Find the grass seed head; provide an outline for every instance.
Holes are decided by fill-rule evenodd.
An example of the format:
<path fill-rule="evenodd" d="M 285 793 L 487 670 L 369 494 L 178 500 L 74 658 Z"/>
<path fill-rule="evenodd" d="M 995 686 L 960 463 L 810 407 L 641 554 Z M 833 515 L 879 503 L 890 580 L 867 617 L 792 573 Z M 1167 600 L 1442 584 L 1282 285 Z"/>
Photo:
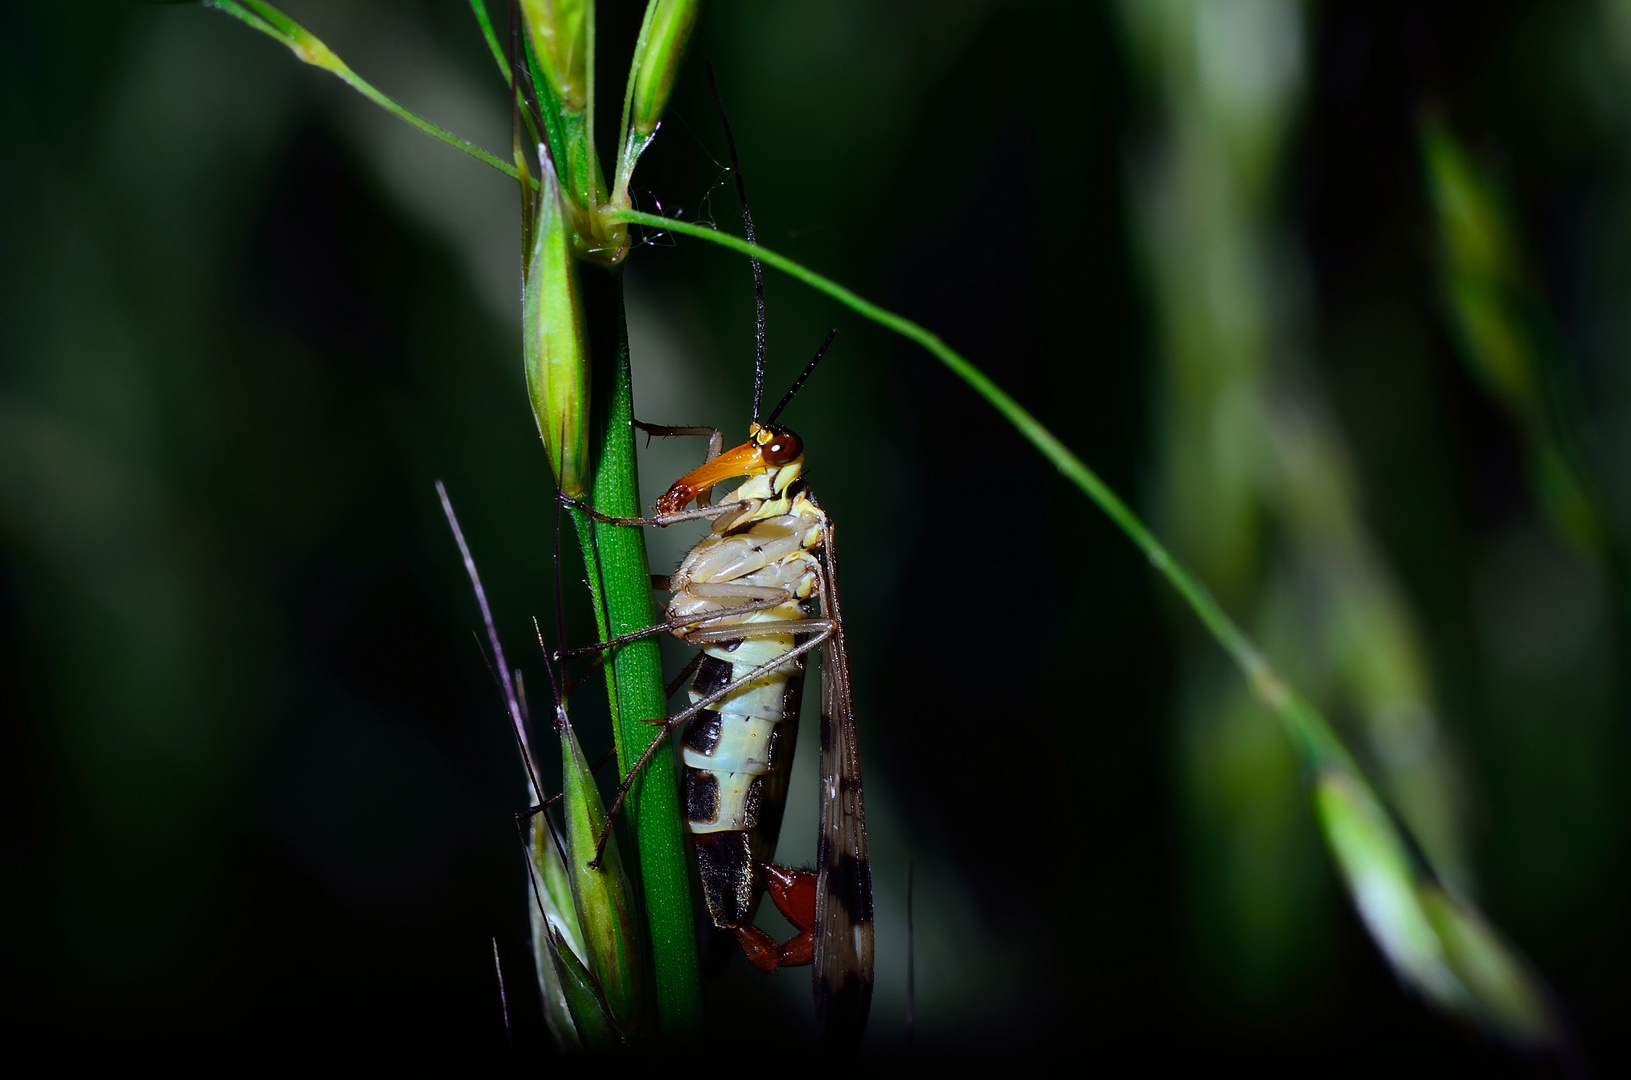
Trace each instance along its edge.
<path fill-rule="evenodd" d="M 535 54 L 551 87 L 567 112 L 581 112 L 587 108 L 591 91 L 589 83 L 589 33 L 594 17 L 593 0 L 521 0 L 524 25 Z"/>
<path fill-rule="evenodd" d="M 535 417 L 560 490 L 574 497 L 582 495 L 589 483 L 589 345 L 582 288 L 573 248 L 573 228 L 550 162 L 544 162 L 541 200 L 523 292 L 523 337 L 527 382 Z"/>
<path fill-rule="evenodd" d="M 613 834 L 597 861 L 597 848 L 607 819 L 593 774 L 563 709 L 558 715 L 563 758 L 563 803 L 565 812 L 566 868 L 582 934 L 588 968 L 616 1025 L 623 1034 L 633 1037 L 643 1026 L 645 991 L 642 941 L 633 906 L 633 893 Z"/>

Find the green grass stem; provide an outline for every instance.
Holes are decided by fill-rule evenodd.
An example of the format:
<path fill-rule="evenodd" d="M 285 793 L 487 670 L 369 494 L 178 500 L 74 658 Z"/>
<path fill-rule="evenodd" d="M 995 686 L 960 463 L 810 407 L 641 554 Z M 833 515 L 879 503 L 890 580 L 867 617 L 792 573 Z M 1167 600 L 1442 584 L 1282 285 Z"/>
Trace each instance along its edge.
<path fill-rule="evenodd" d="M 692 1039 L 702 1027 L 700 977 L 690 896 L 690 868 L 672 755 L 657 753 L 634 787 L 624 810 L 635 836 L 653 958 L 659 1021 L 665 1041 Z M 594 395 L 604 417 L 594 437 L 599 440 L 592 491 L 594 506 L 603 513 L 627 517 L 641 516 L 633 422 L 632 392 L 621 274 L 617 269 L 596 270 L 584 268 L 591 342 L 616 342 L 611 356 L 595 356 Z M 655 620 L 644 536 L 639 528 L 598 525 L 580 512 L 572 511 L 593 598 L 598 631 L 603 639 L 648 628 Z M 619 647 L 604 666 L 620 775 L 658 738 L 662 729 L 651 721 L 667 717 L 667 703 L 659 644 L 654 637 Z"/>

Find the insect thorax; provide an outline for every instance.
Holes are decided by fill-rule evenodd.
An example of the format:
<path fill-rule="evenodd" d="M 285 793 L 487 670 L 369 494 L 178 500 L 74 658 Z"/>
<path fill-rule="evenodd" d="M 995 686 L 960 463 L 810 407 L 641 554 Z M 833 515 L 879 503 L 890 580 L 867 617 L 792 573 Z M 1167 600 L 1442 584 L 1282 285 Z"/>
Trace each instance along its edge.
<path fill-rule="evenodd" d="M 668 609 L 671 619 L 691 618 L 742 604 L 749 590 L 781 589 L 792 597 L 787 604 L 705 623 L 697 629 L 715 630 L 734 624 L 795 620 L 807 617 L 807 603 L 816 591 L 820 571 L 814 553 L 819 548 L 826 518 L 806 493 L 795 465 L 768 474 L 752 477 L 721 501 L 746 504 L 744 509 L 716 520 L 712 533 L 691 549 L 669 581 L 674 593 Z M 681 630 L 677 635 L 689 639 L 695 631 Z"/>

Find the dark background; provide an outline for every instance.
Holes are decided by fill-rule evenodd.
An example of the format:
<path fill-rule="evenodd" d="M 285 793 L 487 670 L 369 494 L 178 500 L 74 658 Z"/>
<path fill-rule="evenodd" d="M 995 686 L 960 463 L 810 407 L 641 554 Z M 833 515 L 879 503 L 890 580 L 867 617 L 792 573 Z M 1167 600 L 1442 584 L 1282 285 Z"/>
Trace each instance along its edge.
<path fill-rule="evenodd" d="M 525 792 L 473 631 L 478 619 L 431 488 L 443 479 L 461 513 L 512 654 L 531 664 L 529 616 L 552 611 L 551 488 L 520 378 L 513 184 L 406 129 L 248 28 L 195 6 L 8 1 L 0 9 L 0 812 L 0 951 L 7 1029 L 81 1044 L 306 1046 L 331 1037 L 361 1049 L 505 1053 L 490 939 L 503 954 L 517 1045 L 542 1047 L 526 951 L 524 876 L 510 820 Z M 1184 655 L 1209 648 L 1123 537 L 924 353 L 774 274 L 768 289 L 773 393 L 793 376 L 830 324 L 844 333 L 786 419 L 806 438 L 811 479 L 840 526 L 874 825 L 883 956 L 871 1040 L 901 1048 L 905 863 L 916 876 L 919 1048 L 1012 1050 L 1058 1044 L 1105 1054 L 1493 1066 L 1504 1060 L 1400 992 L 1314 847 L 1322 946 L 1267 991 L 1209 975 L 1198 933 L 1172 721 Z M 1313 374 L 1349 443 L 1368 521 L 1424 632 L 1437 694 L 1466 768 L 1480 904 L 1548 978 L 1605 1075 L 1627 1054 L 1624 646 L 1606 592 L 1547 537 L 1525 485 L 1518 436 L 1457 359 L 1441 302 L 1416 131 L 1424 109 L 1446 119 L 1496 174 L 1584 396 L 1596 463 L 1615 496 L 1624 380 L 1628 163 L 1631 54 L 1612 53 L 1613 4 L 1328 4 L 1303 10 L 1303 88 L 1275 183 L 1281 219 L 1306 263 Z M 1116 8 L 1098 4 L 716 4 L 707 7 L 666 126 L 636 177 L 640 204 L 739 228 L 700 61 L 712 59 L 731 108 L 763 242 L 921 322 L 977 362 L 1141 509 L 1160 505 L 1158 339 L 1130 203 L 1131 155 L 1162 124 Z M 751 286 L 740 258 L 696 242 L 657 239 L 632 253 L 629 272 L 639 414 L 654 421 L 743 427 L 751 384 Z M 494 150 L 508 145 L 503 89 L 464 3 L 345 2 L 290 9 L 386 92 Z M 738 965 L 711 999 L 720 1036 L 768 1043 L 807 1026 L 801 976 L 758 982 Z M 603 101 L 616 101 L 639 6 L 606 2 L 599 13 Z M 675 445 L 646 457 L 648 499 L 700 450 Z M 1514 692 L 1504 634 L 1541 645 Z M 608 743 L 593 703 L 577 719 L 592 754 Z"/>

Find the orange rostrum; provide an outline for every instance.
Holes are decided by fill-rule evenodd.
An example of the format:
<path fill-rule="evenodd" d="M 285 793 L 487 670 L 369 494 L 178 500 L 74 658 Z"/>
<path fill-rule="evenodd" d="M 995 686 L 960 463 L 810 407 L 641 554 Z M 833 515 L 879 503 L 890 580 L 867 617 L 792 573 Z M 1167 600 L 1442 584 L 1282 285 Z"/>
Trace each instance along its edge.
<path fill-rule="evenodd" d="M 750 437 L 748 442 L 724 452 L 678 479 L 656 502 L 656 513 L 663 514 L 679 512 L 713 485 L 739 476 L 760 474 L 787 464 L 802 454 L 802 442 L 797 435 L 785 428 L 755 424 L 750 425 Z"/>

